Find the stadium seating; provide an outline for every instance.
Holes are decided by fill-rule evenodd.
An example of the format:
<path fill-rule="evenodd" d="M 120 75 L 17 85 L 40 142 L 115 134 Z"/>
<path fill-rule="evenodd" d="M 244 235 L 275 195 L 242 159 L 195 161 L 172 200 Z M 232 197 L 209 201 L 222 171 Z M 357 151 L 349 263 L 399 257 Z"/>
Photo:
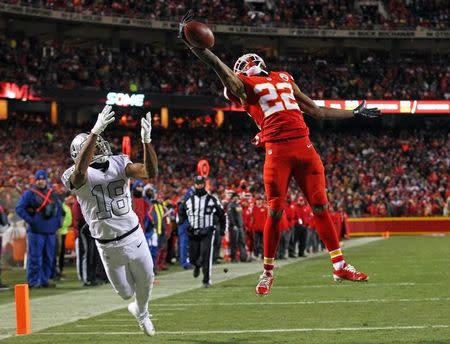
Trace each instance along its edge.
<path fill-rule="evenodd" d="M 165 53 L 149 46 L 138 46 L 135 50 L 123 49 L 110 49 L 101 43 L 87 47 L 78 47 L 68 41 L 63 43 L 56 41 L 41 41 L 34 39 L 20 39 L 12 37 L 7 39 L 0 39 L 0 80 L 32 85 L 38 88 L 130 90 L 136 90 L 152 93 L 222 96 L 222 88 L 216 75 L 203 64 L 186 52 L 175 52 Z M 450 99 L 450 73 L 448 69 L 446 55 L 430 56 L 427 61 L 416 57 L 412 59 L 403 56 L 396 59 L 391 57 L 387 58 L 385 54 L 367 51 L 357 57 L 352 55 L 341 55 L 335 52 L 323 53 L 310 53 L 306 51 L 303 55 L 292 57 L 279 57 L 275 60 L 267 57 L 266 62 L 270 68 L 289 71 L 305 93 L 315 99 Z M 235 56 L 222 54 L 219 55 L 231 66 L 240 53 L 238 51 Z"/>
<path fill-rule="evenodd" d="M 412 1 L 390 0 L 366 2 L 362 4 L 354 0 L 327 0 L 323 1 L 303 0 L 285 0 L 277 1 L 278 6 L 272 6 L 273 1 L 260 2 L 234 0 L 220 1 L 195 0 L 188 3 L 196 12 L 197 18 L 208 23 L 217 23 L 233 25 L 292 27 L 358 29 L 370 29 L 415 28 L 419 27 L 441 29 L 449 28 L 449 9 L 445 4 L 445 0 L 418 0 Z M 86 1 L 75 0 L 71 1 L 61 0 L 8 0 L 9 3 L 94 15 L 118 16 L 145 19 L 178 21 L 188 8 L 187 1 L 178 0 L 160 1 L 155 0 L 141 1 L 110 1 L 102 0 L 94 1 L 90 0 Z"/>

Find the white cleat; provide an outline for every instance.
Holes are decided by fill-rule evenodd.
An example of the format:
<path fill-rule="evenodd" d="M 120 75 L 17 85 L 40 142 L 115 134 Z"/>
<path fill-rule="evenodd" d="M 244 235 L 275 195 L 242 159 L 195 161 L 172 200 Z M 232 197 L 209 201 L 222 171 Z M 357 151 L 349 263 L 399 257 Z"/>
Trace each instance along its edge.
<path fill-rule="evenodd" d="M 139 315 L 138 312 L 137 306 L 135 302 L 133 302 L 128 305 L 128 310 L 138 321 L 139 326 L 142 331 L 147 335 L 150 336 L 154 336 L 155 334 L 155 329 L 150 319 L 151 315 L 147 312 L 142 315 Z"/>

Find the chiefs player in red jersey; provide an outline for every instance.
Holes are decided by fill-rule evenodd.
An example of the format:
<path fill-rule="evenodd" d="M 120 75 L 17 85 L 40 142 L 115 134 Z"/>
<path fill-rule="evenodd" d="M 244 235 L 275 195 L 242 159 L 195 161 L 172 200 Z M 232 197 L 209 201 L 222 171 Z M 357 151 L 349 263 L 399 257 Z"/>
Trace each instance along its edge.
<path fill-rule="evenodd" d="M 179 36 L 199 59 L 214 69 L 224 86 L 226 95 L 230 98 L 239 101 L 261 130 L 257 138 L 259 144 L 264 144 L 266 151 L 264 170 L 264 183 L 269 212 L 264 229 L 264 270 L 256 287 L 256 293 L 260 295 L 269 294 L 273 281 L 274 258 L 280 238 L 280 226 L 286 199 L 286 193 L 292 176 L 305 195 L 313 210 L 318 233 L 330 254 L 333 267 L 333 276 L 335 280 L 368 281 L 368 275 L 358 271 L 344 260 L 337 235 L 328 210 L 328 202 L 325 189 L 325 174 L 323 165 L 309 138 L 309 130 L 303 118 L 303 113 L 319 119 L 336 119 L 358 117 L 377 117 L 381 112 L 377 109 L 367 109 L 364 101 L 353 111 L 319 107 L 300 90 L 289 73 L 284 71 L 270 71 L 261 57 L 255 54 L 245 54 L 236 61 L 233 71 L 208 49 L 201 49 L 191 46 L 184 36 L 184 26 L 193 17 L 189 12 L 182 20 L 180 24 Z"/>

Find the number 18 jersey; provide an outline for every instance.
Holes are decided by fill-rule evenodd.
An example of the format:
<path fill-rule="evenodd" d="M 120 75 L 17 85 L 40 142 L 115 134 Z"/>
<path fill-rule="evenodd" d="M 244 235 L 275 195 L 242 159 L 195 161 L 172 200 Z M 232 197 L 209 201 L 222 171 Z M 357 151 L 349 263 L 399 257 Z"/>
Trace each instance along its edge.
<path fill-rule="evenodd" d="M 307 136 L 309 135 L 309 130 L 304 120 L 302 112 L 294 95 L 292 84 L 293 80 L 292 76 L 286 72 L 270 72 L 269 75 L 246 76 L 242 74 L 237 74 L 245 86 L 247 97 L 247 102 L 243 107 L 253 119 L 261 131 L 260 137 L 262 142 L 271 142 L 286 139 Z M 225 92 L 226 97 L 232 96 L 229 93 Z M 237 100 L 233 96 L 231 100 Z"/>
<path fill-rule="evenodd" d="M 125 171 L 126 166 L 131 162 L 126 155 L 115 155 L 108 158 L 109 166 L 105 172 L 88 166 L 86 183 L 78 189 L 73 189 L 70 184 L 70 177 L 74 170 L 74 165 L 65 171 L 61 179 L 64 185 L 76 195 L 83 215 L 90 228 L 91 235 L 97 239 L 113 239 L 129 231 L 138 225 L 138 218 L 132 209 L 130 190 L 130 179 L 126 176 Z"/>

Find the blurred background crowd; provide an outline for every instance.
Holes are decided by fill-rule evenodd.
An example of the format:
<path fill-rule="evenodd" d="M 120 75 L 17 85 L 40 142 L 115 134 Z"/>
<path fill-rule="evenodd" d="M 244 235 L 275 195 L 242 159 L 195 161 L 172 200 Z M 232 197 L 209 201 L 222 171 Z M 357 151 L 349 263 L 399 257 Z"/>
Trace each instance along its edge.
<path fill-rule="evenodd" d="M 331 202 L 335 209 L 342 208 L 351 216 L 425 216 L 442 215 L 446 201 L 450 196 L 449 184 L 450 180 L 450 136 L 447 129 L 437 126 L 430 128 L 418 128 L 398 130 L 371 130 L 367 128 L 361 130 L 313 131 L 312 139 L 325 165 Z M 155 184 L 160 200 L 175 199 L 183 196 L 190 186 L 199 160 L 207 158 L 211 167 L 211 186 L 224 199 L 226 190 L 236 190 L 243 179 L 252 197 L 263 193 L 262 172 L 265 151 L 256 148 L 250 143 L 252 132 L 232 125 L 220 129 L 206 126 L 169 129 L 155 129 L 154 140 L 159 155 L 160 175 Z M 69 144 L 77 132 L 88 130 L 89 125 L 82 127 L 51 126 L 45 118 L 38 116 L 23 116 L 0 122 L 0 153 L 3 158 L 0 162 L 0 187 L 4 190 L 22 190 L 33 182 L 33 172 L 38 169 L 46 169 L 54 186 L 60 193 L 64 192 L 60 179 L 61 174 L 72 162 L 69 155 Z M 122 135 L 130 135 L 134 144 L 132 152 L 132 161 L 141 159 L 141 148 L 135 132 L 118 124 L 106 134 L 115 152 L 121 152 Z M 34 130 L 37 123 L 43 130 Z"/>
<path fill-rule="evenodd" d="M 179 21 L 180 17 L 189 9 L 195 9 L 200 20 L 210 24 L 244 25 L 251 26 L 255 25 L 262 26 L 319 28 L 340 29 L 370 29 L 375 27 L 384 29 L 401 28 L 424 28 L 449 29 L 449 7 L 444 5 L 446 0 L 395 0 L 371 1 L 361 4 L 354 0 L 322 0 L 318 1 L 308 0 L 253 1 L 231 0 L 191 0 L 187 1 L 179 0 L 128 0 L 124 1 L 110 0 L 6 0 L 12 4 L 30 5 L 34 7 L 74 12 L 92 15 L 122 16 L 142 19 Z"/>
<path fill-rule="evenodd" d="M 174 51 L 147 45 L 136 45 L 132 47 L 110 48 L 105 44 L 101 43 L 86 45 L 79 45 L 68 41 L 44 40 L 14 37 L 2 37 L 0 41 L 0 80 L 16 82 L 33 86 L 37 90 L 41 88 L 84 89 L 98 90 L 109 89 L 118 89 L 134 92 L 138 90 L 142 92 L 182 95 L 201 95 L 222 96 L 223 90 L 213 71 L 189 56 L 187 51 Z M 365 51 L 360 54 L 343 51 L 305 51 L 301 54 L 293 56 L 264 56 L 269 69 L 289 71 L 303 91 L 314 99 L 450 99 L 450 70 L 446 53 L 420 57 L 414 55 L 394 57 L 379 51 Z M 242 52 L 224 53 L 218 55 L 231 67 Z"/>

